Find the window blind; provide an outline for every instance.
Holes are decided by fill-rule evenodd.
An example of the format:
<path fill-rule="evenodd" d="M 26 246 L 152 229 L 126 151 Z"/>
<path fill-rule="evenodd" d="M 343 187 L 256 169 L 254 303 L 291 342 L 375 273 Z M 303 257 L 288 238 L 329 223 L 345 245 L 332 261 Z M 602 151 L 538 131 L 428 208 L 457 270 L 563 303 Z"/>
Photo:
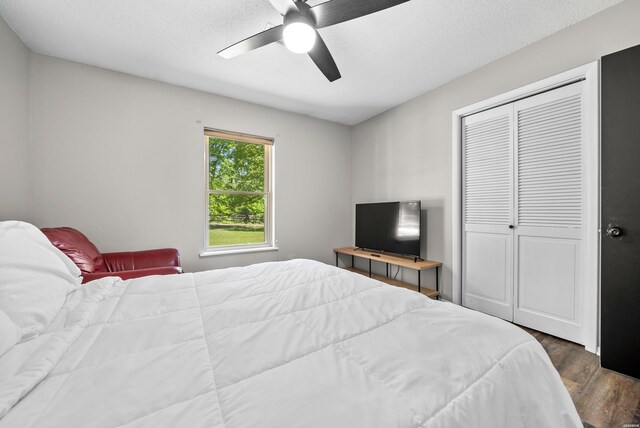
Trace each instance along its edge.
<path fill-rule="evenodd" d="M 204 132 L 205 136 L 229 140 L 245 142 L 249 143 L 266 145 L 270 146 L 274 145 L 274 140 L 270 138 L 257 136 L 252 135 L 213 129 L 205 129 Z"/>

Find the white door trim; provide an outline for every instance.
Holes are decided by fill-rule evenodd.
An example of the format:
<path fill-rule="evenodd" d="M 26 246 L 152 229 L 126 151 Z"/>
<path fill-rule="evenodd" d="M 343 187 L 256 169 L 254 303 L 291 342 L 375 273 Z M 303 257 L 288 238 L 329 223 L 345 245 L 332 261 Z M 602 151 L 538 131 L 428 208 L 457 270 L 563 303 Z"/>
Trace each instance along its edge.
<path fill-rule="evenodd" d="M 462 288 L 462 149 L 462 118 L 469 115 L 530 96 L 580 80 L 584 80 L 583 92 L 585 101 L 584 112 L 585 141 L 586 150 L 585 169 L 586 183 L 584 207 L 586 214 L 583 239 L 585 253 L 583 306 L 584 310 L 583 334 L 586 350 L 595 353 L 599 345 L 599 238 L 600 122 L 599 117 L 600 97 L 599 60 L 590 63 L 542 80 L 457 110 L 452 113 L 452 261 L 452 299 L 454 303 L 461 304 Z"/>

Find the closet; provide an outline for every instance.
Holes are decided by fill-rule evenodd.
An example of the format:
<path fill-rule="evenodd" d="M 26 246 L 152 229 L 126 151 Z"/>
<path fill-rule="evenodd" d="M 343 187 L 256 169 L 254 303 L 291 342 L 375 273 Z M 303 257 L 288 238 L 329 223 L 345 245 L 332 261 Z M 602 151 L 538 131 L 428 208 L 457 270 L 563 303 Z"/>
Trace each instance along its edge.
<path fill-rule="evenodd" d="M 462 186 L 462 305 L 541 331 L 583 344 L 583 282 L 585 275 L 585 245 L 590 244 L 585 238 L 585 199 L 588 195 L 585 167 L 586 150 L 583 81 L 578 81 L 564 86 L 464 117 L 461 124 Z"/>

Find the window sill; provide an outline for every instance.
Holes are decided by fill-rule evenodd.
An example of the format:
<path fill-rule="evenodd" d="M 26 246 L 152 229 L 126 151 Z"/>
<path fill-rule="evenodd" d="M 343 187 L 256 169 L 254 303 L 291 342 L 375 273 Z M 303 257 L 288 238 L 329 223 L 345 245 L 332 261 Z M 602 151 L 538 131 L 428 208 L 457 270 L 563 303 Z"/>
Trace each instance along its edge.
<path fill-rule="evenodd" d="M 200 257 L 207 257 L 214 256 L 235 254 L 250 253 L 259 252 L 278 251 L 280 248 L 273 246 L 263 247 L 241 248 L 226 249 L 216 250 L 204 251 L 200 253 Z"/>

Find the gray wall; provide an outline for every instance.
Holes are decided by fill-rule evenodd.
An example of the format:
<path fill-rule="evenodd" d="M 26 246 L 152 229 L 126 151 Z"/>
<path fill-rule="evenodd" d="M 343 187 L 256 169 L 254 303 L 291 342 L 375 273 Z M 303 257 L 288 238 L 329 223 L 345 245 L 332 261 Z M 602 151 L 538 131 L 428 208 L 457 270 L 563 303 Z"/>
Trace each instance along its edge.
<path fill-rule="evenodd" d="M 352 230 L 348 220 L 351 213 L 351 131 L 349 127 L 102 69 L 35 54 L 31 55 L 31 170 L 34 222 L 38 227 L 71 225 L 86 233 L 102 251 L 129 250 L 171 246 L 180 250 L 184 267 L 189 271 L 297 257 L 333 262 L 333 247 L 348 244 L 352 239 Z M 275 138 L 275 189 L 276 237 L 281 251 L 201 258 L 205 215 L 203 126 Z"/>
<path fill-rule="evenodd" d="M 422 255 L 444 262 L 445 297 L 451 296 L 451 111 L 597 59 L 603 55 L 640 43 L 640 1 L 628 0 L 623 3 L 352 128 L 88 66 L 31 53 L 0 19 L 0 113 L 3 127 L 0 138 L 0 219 L 15 218 L 31 220 L 39 226 L 72 225 L 86 232 L 103 251 L 171 246 L 179 247 L 188 271 L 294 257 L 306 257 L 332 262 L 332 247 L 353 243 L 353 211 L 353 202 L 411 199 L 421 199 L 427 214 L 427 240 Z M 276 223 L 279 252 L 205 258 L 200 258 L 204 217 L 203 125 L 276 138 Z M 401 273 L 407 280 L 416 280 L 411 271 Z M 428 286 L 434 284 L 432 273 L 423 279 Z"/>
<path fill-rule="evenodd" d="M 427 211 L 427 241 L 423 249 L 423 257 L 444 262 L 444 293 L 446 298 L 451 299 L 451 275 L 450 266 L 452 254 L 451 237 L 451 179 L 452 111 L 598 59 L 602 56 L 640 43 L 640 0 L 628 0 L 588 19 L 492 63 L 354 127 L 352 138 L 352 164 L 353 197 L 355 202 L 412 199 L 420 199 Z M 416 280 L 412 271 L 403 272 L 407 280 Z M 433 284 L 433 278 L 425 275 L 426 283 Z"/>
<path fill-rule="evenodd" d="M 30 219 L 29 194 L 28 147 L 29 133 L 29 51 L 0 16 L 0 160 L 0 220 L 17 219 Z"/>

